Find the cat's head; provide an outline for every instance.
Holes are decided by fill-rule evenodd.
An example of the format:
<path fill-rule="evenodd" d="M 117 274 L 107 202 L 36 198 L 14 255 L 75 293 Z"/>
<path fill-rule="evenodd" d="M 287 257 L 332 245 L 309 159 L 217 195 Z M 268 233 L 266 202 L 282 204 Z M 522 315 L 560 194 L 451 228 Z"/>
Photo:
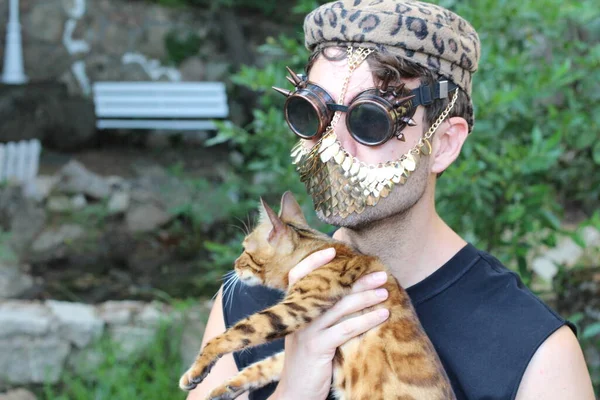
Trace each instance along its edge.
<path fill-rule="evenodd" d="M 289 191 L 282 195 L 280 212 L 278 216 L 261 198 L 260 215 L 260 221 L 256 228 L 243 240 L 244 251 L 235 263 L 235 270 L 240 280 L 249 285 L 255 285 L 260 284 L 286 291 L 288 284 L 288 273 L 298 262 L 315 250 L 326 235 L 310 228 L 298 203 Z"/>

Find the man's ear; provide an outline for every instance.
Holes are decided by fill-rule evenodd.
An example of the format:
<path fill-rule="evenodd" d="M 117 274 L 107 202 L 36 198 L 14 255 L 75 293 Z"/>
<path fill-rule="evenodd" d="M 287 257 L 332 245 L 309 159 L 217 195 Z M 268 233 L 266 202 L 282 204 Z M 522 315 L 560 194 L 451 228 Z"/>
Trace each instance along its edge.
<path fill-rule="evenodd" d="M 277 215 L 262 198 L 260 199 L 261 205 L 261 221 L 266 221 L 266 218 L 268 218 L 271 224 L 272 228 L 268 235 L 267 239 L 270 244 L 272 244 L 287 231 L 287 227 Z"/>
<path fill-rule="evenodd" d="M 286 191 L 283 195 L 281 201 L 281 205 L 279 217 L 283 220 L 289 222 L 296 223 L 302 225 L 308 225 L 302 210 L 300 206 L 290 191 Z"/>
<path fill-rule="evenodd" d="M 434 137 L 433 149 L 431 165 L 431 173 L 439 174 L 446 170 L 456 159 L 460 153 L 463 145 L 468 135 L 468 124 L 464 118 L 460 117 L 451 117 L 441 125 Z"/>

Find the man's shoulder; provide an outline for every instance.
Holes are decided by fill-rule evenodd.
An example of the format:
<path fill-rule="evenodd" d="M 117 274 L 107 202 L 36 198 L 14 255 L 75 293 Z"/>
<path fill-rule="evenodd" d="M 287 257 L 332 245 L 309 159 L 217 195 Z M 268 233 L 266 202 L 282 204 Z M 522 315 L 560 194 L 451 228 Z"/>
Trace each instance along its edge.
<path fill-rule="evenodd" d="M 523 284 L 518 274 L 504 266 L 498 259 L 483 251 L 472 248 L 471 258 L 465 259 L 464 269 L 458 269 L 455 279 L 449 280 L 444 290 L 416 307 L 423 326 L 434 344 L 456 388 L 465 392 L 463 398 L 486 398 L 493 395 L 502 395 L 495 398 L 513 398 L 523 375 L 531 359 L 538 349 L 552 334 L 565 325 L 566 321 Z"/>
<path fill-rule="evenodd" d="M 520 383 L 516 397 L 517 400 L 539 399 L 541 398 L 550 400 L 570 398 L 594 400 L 594 395 L 590 377 L 581 348 L 573 332 L 564 325 L 555 332 L 539 347 L 529 363 Z"/>
<path fill-rule="evenodd" d="M 452 259 L 438 271 L 417 287 L 407 289 L 416 303 L 417 308 L 426 309 L 451 308 L 463 316 L 472 320 L 480 318 L 488 319 L 491 313 L 495 316 L 489 322 L 497 322 L 504 318 L 514 321 L 533 317 L 539 315 L 546 318 L 563 320 L 562 318 L 527 287 L 517 273 L 507 267 L 493 255 L 468 244 Z"/>
<path fill-rule="evenodd" d="M 489 253 L 481 250 L 477 250 L 479 258 L 462 280 L 463 285 L 462 292 L 469 291 L 472 295 L 462 296 L 463 301 L 475 302 L 477 306 L 471 315 L 472 320 L 490 327 L 504 332 L 508 341 L 514 334 L 517 338 L 527 335 L 534 336 L 539 335 L 540 340 L 544 339 L 553 331 L 565 323 L 565 319 L 554 310 L 528 287 L 517 273 L 507 267 L 495 257 Z"/>

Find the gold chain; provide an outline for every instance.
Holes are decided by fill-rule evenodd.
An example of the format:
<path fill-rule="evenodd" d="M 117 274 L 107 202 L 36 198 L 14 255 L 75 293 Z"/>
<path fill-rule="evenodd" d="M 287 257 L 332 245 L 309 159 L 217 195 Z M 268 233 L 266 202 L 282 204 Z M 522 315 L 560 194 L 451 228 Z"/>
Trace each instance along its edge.
<path fill-rule="evenodd" d="M 457 100 L 458 96 L 458 89 L 456 89 L 453 97 L 447 108 L 445 109 L 439 117 L 432 125 L 428 131 L 424 136 L 420 138 L 417 144 L 408 152 L 409 154 L 418 155 L 426 145 L 430 153 L 431 151 L 431 143 L 429 140 L 445 120 L 453 108 Z"/>
<path fill-rule="evenodd" d="M 429 140 L 434 133 L 435 133 L 439 126 L 440 125 L 441 125 L 453 108 L 458 97 L 458 89 L 456 89 L 453 97 L 450 103 L 447 108 L 443 111 L 439 118 L 437 119 L 424 136 L 424 140 L 425 139 Z"/>
<path fill-rule="evenodd" d="M 373 52 L 373 49 L 359 48 L 354 51 L 353 46 L 348 46 L 347 51 L 347 56 L 348 72 L 345 78 L 338 102 L 338 104 L 344 105 L 344 100 L 351 76 L 353 71 L 365 60 L 367 56 Z M 334 115 L 330 124 L 328 128 L 329 131 L 333 131 L 334 128 L 339 120 L 341 116 L 341 112 L 337 111 Z"/>
<path fill-rule="evenodd" d="M 374 51 L 373 49 L 359 47 L 355 51 L 352 46 L 348 46 L 347 51 L 347 59 L 348 71 L 343 84 L 338 102 L 338 104 L 344 105 L 344 100 L 353 71 L 366 59 L 366 57 Z M 454 96 L 448 106 L 439 117 L 432 125 L 428 131 L 407 154 L 418 155 L 423 147 L 427 145 L 431 150 L 431 145 L 429 140 L 445 120 L 453 108 L 458 98 L 458 90 L 455 90 Z M 336 111 L 330 124 L 327 129 L 327 133 L 333 133 L 334 128 L 341 117 L 342 113 L 340 111 Z M 314 146 L 313 149 L 319 146 Z"/>

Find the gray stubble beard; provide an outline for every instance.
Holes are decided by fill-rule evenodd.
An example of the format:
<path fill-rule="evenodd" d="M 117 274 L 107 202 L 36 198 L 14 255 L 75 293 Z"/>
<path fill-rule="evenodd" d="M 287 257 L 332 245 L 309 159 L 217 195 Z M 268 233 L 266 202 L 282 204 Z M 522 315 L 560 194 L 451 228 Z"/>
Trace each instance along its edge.
<path fill-rule="evenodd" d="M 318 218 L 324 223 L 353 230 L 363 230 L 371 223 L 393 217 L 396 218 L 407 219 L 412 209 L 422 198 L 427 188 L 429 171 L 430 156 L 421 156 L 418 161 L 417 168 L 407 179 L 407 181 L 402 185 L 397 184 L 386 198 L 381 198 L 375 206 L 367 206 L 361 214 L 353 213 L 344 218 L 338 215 L 331 215 L 327 217 L 320 211 L 316 212 Z"/>

